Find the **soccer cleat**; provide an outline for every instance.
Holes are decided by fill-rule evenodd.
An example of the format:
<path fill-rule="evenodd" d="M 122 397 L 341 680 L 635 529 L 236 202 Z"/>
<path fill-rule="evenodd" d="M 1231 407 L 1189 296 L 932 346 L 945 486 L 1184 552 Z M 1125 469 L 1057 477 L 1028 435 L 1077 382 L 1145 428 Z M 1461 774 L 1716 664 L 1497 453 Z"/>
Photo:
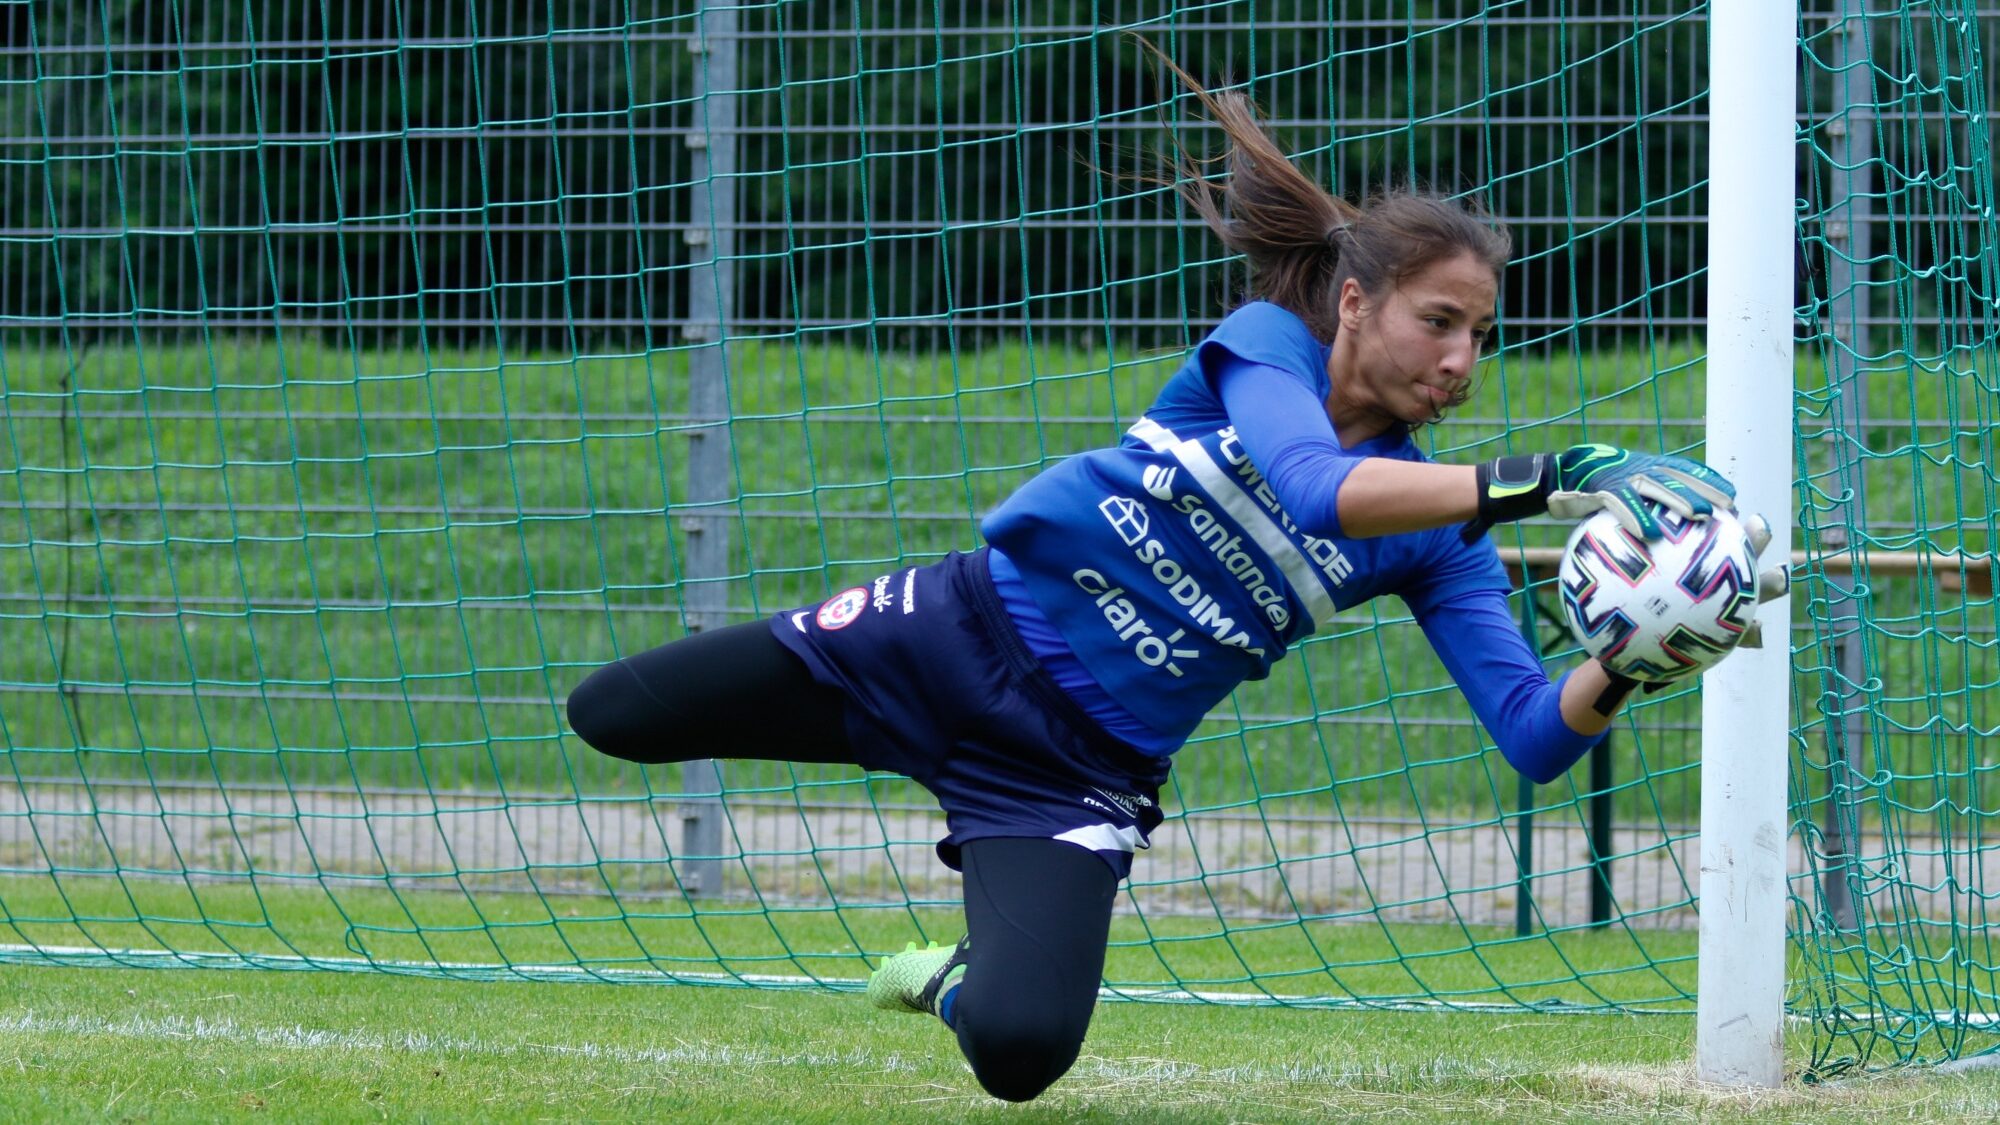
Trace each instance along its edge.
<path fill-rule="evenodd" d="M 869 978 L 867 994 L 871 1004 L 880 1009 L 939 1015 L 940 1000 L 959 983 L 965 972 L 969 947 L 969 936 L 950 946 L 941 946 L 934 942 L 920 950 L 913 941 L 900 953 L 885 958 Z"/>

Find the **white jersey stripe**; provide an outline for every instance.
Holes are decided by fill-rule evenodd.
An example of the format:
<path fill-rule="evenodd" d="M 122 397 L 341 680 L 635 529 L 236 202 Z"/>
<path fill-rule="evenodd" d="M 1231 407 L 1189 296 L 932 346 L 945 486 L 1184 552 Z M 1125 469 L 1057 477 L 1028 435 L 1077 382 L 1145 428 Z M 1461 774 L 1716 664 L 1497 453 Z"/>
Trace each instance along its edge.
<path fill-rule="evenodd" d="M 1136 848 L 1149 848 L 1149 842 L 1136 826 L 1118 827 L 1106 822 L 1080 827 L 1058 834 L 1053 839 L 1079 845 L 1090 850 L 1133 853 Z"/>
<path fill-rule="evenodd" d="M 1177 436 L 1148 417 L 1141 416 L 1126 432 L 1147 445 L 1157 452 L 1166 452 L 1179 442 Z"/>
<path fill-rule="evenodd" d="M 1172 446 L 1171 451 L 1221 506 L 1282 569 L 1294 590 L 1306 603 L 1314 621 L 1327 621 L 1335 614 L 1336 608 L 1322 574 L 1264 508 L 1239 485 L 1196 440 L 1184 440 Z"/>

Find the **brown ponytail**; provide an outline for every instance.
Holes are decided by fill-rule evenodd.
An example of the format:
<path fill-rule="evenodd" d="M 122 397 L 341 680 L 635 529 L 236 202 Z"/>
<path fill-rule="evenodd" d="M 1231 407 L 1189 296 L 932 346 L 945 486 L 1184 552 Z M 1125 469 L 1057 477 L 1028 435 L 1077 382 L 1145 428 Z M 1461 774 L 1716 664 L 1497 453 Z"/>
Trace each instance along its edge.
<path fill-rule="evenodd" d="M 1507 229 L 1481 209 L 1423 191 L 1402 189 L 1379 194 L 1360 207 L 1329 193 L 1300 171 L 1259 122 L 1250 100 L 1238 91 L 1211 93 L 1147 39 L 1134 37 L 1201 102 L 1229 139 L 1224 178 L 1217 183 L 1204 176 L 1203 163 L 1175 142 L 1172 185 L 1230 251 L 1244 257 L 1250 268 L 1249 297 L 1273 302 L 1300 317 L 1322 342 L 1331 342 L 1338 329 L 1338 297 L 1343 280 L 1352 276 L 1371 300 L 1380 300 L 1391 286 L 1439 261 L 1470 252 L 1499 275 L 1512 250 Z"/>

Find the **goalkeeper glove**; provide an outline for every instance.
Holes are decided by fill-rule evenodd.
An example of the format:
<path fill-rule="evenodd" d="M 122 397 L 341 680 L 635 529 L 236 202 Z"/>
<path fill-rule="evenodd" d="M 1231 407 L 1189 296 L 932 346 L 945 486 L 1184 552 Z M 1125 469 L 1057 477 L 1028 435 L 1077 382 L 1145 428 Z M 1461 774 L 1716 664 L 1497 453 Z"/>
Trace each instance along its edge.
<path fill-rule="evenodd" d="M 1464 539 L 1470 543 L 1496 523 L 1515 521 L 1545 512 L 1566 520 L 1579 520 L 1599 510 L 1609 510 L 1626 530 L 1648 541 L 1660 538 L 1663 530 L 1646 501 L 1657 503 L 1685 518 L 1705 518 L 1718 509 L 1733 509 L 1735 489 L 1726 478 L 1703 464 L 1684 457 L 1646 454 L 1599 444 L 1583 444 L 1560 452 L 1501 457 L 1477 466 L 1478 517 L 1464 528 Z"/>

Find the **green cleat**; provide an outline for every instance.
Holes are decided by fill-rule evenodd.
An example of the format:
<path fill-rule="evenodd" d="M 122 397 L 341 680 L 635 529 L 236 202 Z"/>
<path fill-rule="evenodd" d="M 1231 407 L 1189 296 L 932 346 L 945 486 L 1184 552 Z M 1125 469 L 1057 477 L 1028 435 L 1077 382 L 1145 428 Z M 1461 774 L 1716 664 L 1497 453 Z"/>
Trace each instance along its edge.
<path fill-rule="evenodd" d="M 940 946 L 934 941 L 921 950 L 911 941 L 901 953 L 886 957 L 868 979 L 867 996 L 874 1006 L 880 1009 L 939 1015 L 939 1000 L 959 983 L 966 969 L 969 940 L 968 936 L 952 946 Z"/>

